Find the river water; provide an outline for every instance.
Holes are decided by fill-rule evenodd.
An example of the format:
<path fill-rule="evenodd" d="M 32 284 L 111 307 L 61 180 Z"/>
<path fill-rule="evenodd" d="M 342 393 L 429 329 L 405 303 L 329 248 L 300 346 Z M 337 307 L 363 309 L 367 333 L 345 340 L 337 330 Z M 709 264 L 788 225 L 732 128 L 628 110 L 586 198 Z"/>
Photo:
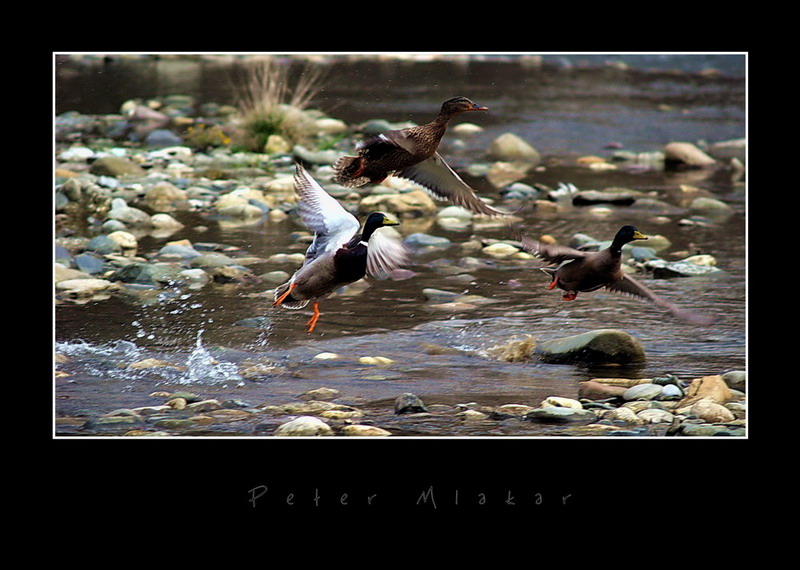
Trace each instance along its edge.
<path fill-rule="evenodd" d="M 722 274 L 704 278 L 644 279 L 650 288 L 670 300 L 719 318 L 711 327 L 696 327 L 671 318 L 645 302 L 604 292 L 583 295 L 570 303 L 545 288 L 546 276 L 525 261 L 490 260 L 486 267 L 457 269 L 462 255 L 459 245 L 473 237 L 506 239 L 509 229 L 501 225 L 457 230 L 439 226 L 434 219 L 405 220 L 399 229 L 405 235 L 420 231 L 451 239 L 452 247 L 416 257 L 411 279 L 374 282 L 366 291 L 334 297 L 321 304 L 322 317 L 313 335 L 303 331 L 309 313 L 272 309 L 266 285 L 210 285 L 198 290 L 153 290 L 86 304 L 55 305 L 55 349 L 70 359 L 58 368 L 69 375 L 55 379 L 55 416 L 94 416 L 115 409 L 160 404 L 148 394 L 160 390 L 188 390 L 209 398 L 236 399 L 255 405 L 295 402 L 299 393 L 323 386 L 341 391 L 340 402 L 361 408 L 375 424 L 403 436 L 532 436 L 561 434 L 558 427 L 488 422 L 468 423 L 453 415 L 397 416 L 392 413 L 394 398 L 407 391 L 418 395 L 427 404 L 536 404 L 549 395 L 576 397 L 580 381 L 611 376 L 638 378 L 675 374 L 684 380 L 746 368 L 746 194 L 743 184 L 723 168 L 712 173 L 641 170 L 594 171 L 574 165 L 573 158 L 588 154 L 608 156 L 611 147 L 649 153 L 672 141 L 715 142 L 746 137 L 746 87 L 743 55 L 597 56 L 553 55 L 540 68 L 523 59 L 491 57 L 437 61 L 342 61 L 330 63 L 315 105 L 332 116 L 353 123 L 373 119 L 428 121 L 445 98 L 462 93 L 491 110 L 471 119 L 485 130 L 457 145 L 445 140 L 442 149 L 452 166 L 460 170 L 482 156 L 490 141 L 503 132 L 514 132 L 538 149 L 548 165 L 523 181 L 556 187 L 562 181 L 586 190 L 619 186 L 664 194 L 683 183 L 704 188 L 734 207 L 734 214 L 707 226 L 682 226 L 685 210 L 655 221 L 648 211 L 619 207 L 600 217 L 579 206 L 555 217 L 528 209 L 520 212 L 532 234 L 551 234 L 564 241 L 577 232 L 609 240 L 621 224 L 633 223 L 646 233 L 663 235 L 671 241 L 670 252 L 709 253 L 716 258 Z M 134 60 L 110 57 L 83 62 L 56 62 L 56 113 L 74 110 L 89 114 L 116 113 L 124 100 L 187 92 L 202 102 L 233 103 L 230 77 L 238 62 L 157 58 Z M 509 363 L 486 358 L 483 349 L 529 334 L 539 342 L 601 328 L 618 328 L 636 337 L 646 349 L 647 361 L 637 367 L 589 368 L 532 361 Z M 184 229 L 167 237 L 141 236 L 138 250 L 152 253 L 168 241 L 182 239 L 230 245 L 264 259 L 275 253 L 304 251 L 288 234 L 302 228 L 292 221 L 241 224 L 178 211 Z M 216 425 L 190 433 L 196 436 L 269 436 L 277 425 L 262 417 L 255 421 Z M 424 287 L 486 296 L 493 302 L 444 311 L 424 298 Z M 60 436 L 112 435 L 119 432 L 68 424 L 54 428 Z M 126 365 L 145 358 L 162 358 L 182 368 L 129 369 Z M 481 195 L 501 198 L 487 181 L 466 176 Z M 395 361 L 387 366 L 358 364 L 361 356 L 383 356 Z M 253 364 L 266 367 L 261 375 L 247 376 L 241 372 Z M 312 358 L 322 352 L 338 353 L 336 361 Z M 264 263 L 263 271 L 294 268 Z"/>

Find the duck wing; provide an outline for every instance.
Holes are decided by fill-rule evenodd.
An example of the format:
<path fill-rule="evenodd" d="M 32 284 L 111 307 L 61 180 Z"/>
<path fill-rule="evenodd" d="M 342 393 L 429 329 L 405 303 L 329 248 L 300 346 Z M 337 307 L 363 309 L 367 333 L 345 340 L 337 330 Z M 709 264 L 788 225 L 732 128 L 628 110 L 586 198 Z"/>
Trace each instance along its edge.
<path fill-rule="evenodd" d="M 295 185 L 295 190 L 299 197 L 297 209 L 300 216 L 306 226 L 316 234 L 314 240 L 307 250 L 306 255 L 306 263 L 327 252 L 333 252 L 343 244 L 348 242 L 359 230 L 360 225 L 357 219 L 343 208 L 340 203 L 323 189 L 308 173 L 302 165 L 297 163 L 294 179 Z"/>
<path fill-rule="evenodd" d="M 607 285 L 606 288 L 612 291 L 633 295 L 648 300 L 658 306 L 668 311 L 675 316 L 692 324 L 707 325 L 715 322 L 712 317 L 694 312 L 680 307 L 658 296 L 643 284 L 626 274 L 623 278 Z"/>
<path fill-rule="evenodd" d="M 384 276 L 397 268 L 406 265 L 410 262 L 411 256 L 409 251 L 395 233 L 388 231 L 388 228 L 380 228 L 375 230 L 369 240 L 367 250 L 367 271 L 370 276 L 375 277 L 379 277 Z"/>
<path fill-rule="evenodd" d="M 477 213 L 489 216 L 504 216 L 509 214 L 493 207 L 482 201 L 471 187 L 462 180 L 460 176 L 446 163 L 439 153 L 435 152 L 430 158 L 394 173 L 395 176 L 408 179 L 422 186 L 436 199 L 448 201 Z"/>
<path fill-rule="evenodd" d="M 535 256 L 544 260 L 551 264 L 560 264 L 566 261 L 586 258 L 587 252 L 582 251 L 566 246 L 554 244 L 547 244 L 526 236 L 520 238 L 521 246 Z"/>
<path fill-rule="evenodd" d="M 365 150 L 368 149 L 371 154 L 379 154 L 393 150 L 399 147 L 411 154 L 415 154 L 417 150 L 417 144 L 414 138 L 408 135 L 413 131 L 405 130 L 389 130 L 368 139 L 363 142 L 360 148 Z"/>

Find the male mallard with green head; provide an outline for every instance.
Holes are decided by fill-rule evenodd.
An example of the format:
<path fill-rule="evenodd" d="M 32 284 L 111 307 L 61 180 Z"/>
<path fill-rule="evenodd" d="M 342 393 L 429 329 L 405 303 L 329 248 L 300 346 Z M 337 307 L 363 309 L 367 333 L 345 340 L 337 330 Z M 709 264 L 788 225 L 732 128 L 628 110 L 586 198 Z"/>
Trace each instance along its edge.
<path fill-rule="evenodd" d="M 369 183 L 379 183 L 391 175 L 408 179 L 419 184 L 437 199 L 450 201 L 477 213 L 492 216 L 508 214 L 488 205 L 475 195 L 475 191 L 459 177 L 436 151 L 451 119 L 461 113 L 471 111 L 486 111 L 487 107 L 478 105 L 465 97 L 454 97 L 444 102 L 437 117 L 429 123 L 398 130 L 391 130 L 364 140 L 357 148 L 357 157 L 341 157 L 334 165 L 335 175 L 334 181 L 345 186 L 356 187 Z"/>
<path fill-rule="evenodd" d="M 582 251 L 560 245 L 546 244 L 525 236 L 521 238 L 522 245 L 527 250 L 551 264 L 551 267 L 540 268 L 553 278 L 546 289 L 560 288 L 566 292 L 562 298 L 567 301 L 574 300 L 580 292 L 589 292 L 604 287 L 615 292 L 630 294 L 650 301 L 668 310 L 675 316 L 696 324 L 709 324 L 714 321 L 709 317 L 689 311 L 661 298 L 624 272 L 621 265 L 623 246 L 635 240 L 645 240 L 649 237 L 639 232 L 634 226 L 626 225 L 619 229 L 609 247 L 599 251 Z"/>
<path fill-rule="evenodd" d="M 314 180 L 298 162 L 294 179 L 295 189 L 299 197 L 298 210 L 301 218 L 307 227 L 315 232 L 314 240 L 308 248 L 303 266 L 295 272 L 288 282 L 276 288 L 273 305 L 291 309 L 301 309 L 312 301 L 314 312 L 307 324 L 307 332 L 313 332 L 320 315 L 318 303 L 331 295 L 337 288 L 357 281 L 366 275 L 379 276 L 407 263 L 410 258 L 408 251 L 400 240 L 377 231 L 380 227 L 400 224 L 382 213 L 374 212 L 368 216 L 362 230 L 357 219 L 347 211 Z"/>

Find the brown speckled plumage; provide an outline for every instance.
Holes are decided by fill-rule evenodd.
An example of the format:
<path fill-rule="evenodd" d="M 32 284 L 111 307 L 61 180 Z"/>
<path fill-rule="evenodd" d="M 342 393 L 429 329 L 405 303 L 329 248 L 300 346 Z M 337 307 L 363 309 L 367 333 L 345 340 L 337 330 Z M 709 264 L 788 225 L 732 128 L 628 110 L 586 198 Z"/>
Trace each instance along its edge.
<path fill-rule="evenodd" d="M 482 111 L 488 108 L 476 104 L 464 97 L 455 97 L 444 102 L 438 115 L 429 123 L 398 130 L 391 130 L 364 140 L 358 148 L 357 156 L 341 157 L 334 165 L 335 176 L 334 181 L 347 187 L 357 187 L 369 183 L 379 183 L 391 175 L 408 179 L 421 185 L 437 199 L 450 201 L 478 213 L 492 216 L 506 214 L 481 201 L 473 191 L 445 162 L 437 151 L 449 123 L 455 115 L 468 111 Z"/>

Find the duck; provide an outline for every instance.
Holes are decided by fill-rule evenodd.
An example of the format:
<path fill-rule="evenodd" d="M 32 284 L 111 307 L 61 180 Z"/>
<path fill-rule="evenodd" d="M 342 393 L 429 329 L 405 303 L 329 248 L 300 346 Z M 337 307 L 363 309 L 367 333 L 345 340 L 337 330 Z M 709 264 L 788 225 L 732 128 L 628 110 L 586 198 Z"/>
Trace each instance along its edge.
<path fill-rule="evenodd" d="M 437 116 L 429 123 L 396 130 L 390 130 L 366 139 L 356 147 L 357 156 L 343 156 L 333 164 L 335 182 L 347 187 L 359 187 L 368 183 L 379 184 L 391 175 L 407 179 L 420 185 L 436 199 L 449 201 L 476 213 L 492 217 L 510 215 L 487 204 L 476 195 L 474 190 L 449 166 L 438 152 L 439 145 L 451 119 L 464 112 L 487 111 L 488 107 L 477 104 L 462 95 L 444 101 Z"/>
<path fill-rule="evenodd" d="M 590 292 L 604 287 L 613 292 L 629 294 L 649 301 L 667 310 L 675 316 L 689 322 L 696 324 L 712 324 L 712 318 L 682 308 L 658 296 L 644 285 L 622 271 L 622 246 L 634 241 L 650 239 L 633 225 L 624 225 L 619 229 L 608 247 L 598 251 L 583 251 L 556 244 L 547 244 L 526 236 L 520 238 L 522 247 L 534 255 L 548 262 L 551 266 L 539 268 L 552 278 L 546 289 L 551 290 L 559 287 L 565 292 L 561 298 L 567 302 L 576 299 L 579 292 Z"/>
<path fill-rule="evenodd" d="M 398 225 L 399 221 L 381 212 L 373 212 L 368 215 L 362 228 L 357 218 L 345 210 L 339 202 L 324 190 L 299 162 L 295 164 L 294 187 L 299 199 L 297 209 L 303 223 L 314 232 L 314 239 L 307 249 L 303 264 L 288 281 L 275 289 L 273 306 L 296 310 L 306 307 L 309 303 L 313 303 L 313 314 L 306 324 L 307 333 L 313 332 L 320 317 L 319 304 L 338 288 L 362 279 L 367 274 L 374 277 L 384 276 L 393 270 L 409 263 L 411 254 L 399 238 L 378 231 L 381 227 Z"/>

